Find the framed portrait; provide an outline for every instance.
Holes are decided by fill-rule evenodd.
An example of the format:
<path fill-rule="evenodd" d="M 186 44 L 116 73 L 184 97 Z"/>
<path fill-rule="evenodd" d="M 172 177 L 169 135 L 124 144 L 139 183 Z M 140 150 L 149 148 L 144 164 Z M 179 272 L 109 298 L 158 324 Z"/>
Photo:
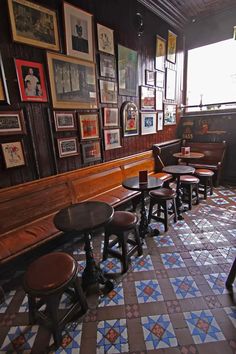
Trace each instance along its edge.
<path fill-rule="evenodd" d="M 127 102 L 124 102 L 121 108 L 122 123 L 123 129 L 123 136 L 129 136 L 138 135 L 139 133 L 139 113 L 138 108 L 134 102 L 130 101 L 125 101 Z"/>
<path fill-rule="evenodd" d="M 160 88 L 164 88 L 165 80 L 165 73 L 161 71 L 156 71 L 156 86 Z"/>
<path fill-rule="evenodd" d="M 74 156 L 79 154 L 78 149 L 78 139 L 75 137 L 71 137 L 69 138 L 58 138 L 57 140 L 59 157 L 61 158 L 65 157 Z"/>
<path fill-rule="evenodd" d="M 156 93 L 156 110 L 163 110 L 163 92 L 162 90 L 158 90 L 157 88 Z"/>
<path fill-rule="evenodd" d="M 118 108 L 113 108 L 105 107 L 103 110 L 104 123 L 104 127 L 118 127 L 119 123 L 119 121 Z"/>
<path fill-rule="evenodd" d="M 84 163 L 88 163 L 98 161 L 102 159 L 101 153 L 100 140 L 95 140 L 97 141 L 92 141 L 84 142 L 82 145 L 82 153 L 83 161 Z"/>
<path fill-rule="evenodd" d="M 175 100 L 176 92 L 176 71 L 169 68 L 167 68 L 166 71 L 166 99 Z"/>
<path fill-rule="evenodd" d="M 117 103 L 117 83 L 115 82 L 104 80 L 99 80 L 100 91 L 100 95 L 101 103 Z"/>
<path fill-rule="evenodd" d="M 24 123 L 23 111 L 7 111 L 3 112 L 0 112 L 0 135 L 15 135 L 26 134 L 25 121 Z"/>
<path fill-rule="evenodd" d="M 105 129 L 104 132 L 104 136 L 105 150 L 109 150 L 122 147 L 121 146 L 120 135 L 120 129 L 119 128 L 115 129 Z"/>
<path fill-rule="evenodd" d="M 96 90 L 95 67 L 94 63 L 92 63 L 56 53 L 47 53 L 47 58 L 49 75 L 53 107 L 61 109 L 90 109 L 97 108 L 97 94 Z"/>
<path fill-rule="evenodd" d="M 93 17 L 92 14 L 86 12 L 68 3 L 64 2 L 64 21 L 65 25 L 66 47 L 66 51 L 68 55 L 93 62 L 94 61 L 93 44 L 93 40 L 92 21 Z"/>
<path fill-rule="evenodd" d="M 163 130 L 163 112 L 158 112 L 157 115 L 157 131 L 159 131 Z"/>
<path fill-rule="evenodd" d="M 99 138 L 99 131 L 98 114 L 94 113 L 89 113 L 87 114 L 79 114 L 79 122 L 80 126 L 81 140 Z"/>
<path fill-rule="evenodd" d="M 176 61 L 176 52 L 177 36 L 176 34 L 170 31 L 168 31 L 168 38 L 167 55 L 167 60 L 173 63 L 177 62 Z"/>
<path fill-rule="evenodd" d="M 140 105 L 141 109 L 148 110 L 154 110 L 155 108 L 155 88 L 152 88 L 144 86 L 140 86 Z"/>
<path fill-rule="evenodd" d="M 19 59 L 15 59 L 15 63 L 20 93 L 21 99 L 23 101 L 30 101 L 47 102 L 47 96 L 43 66 L 41 63 L 27 61 Z"/>
<path fill-rule="evenodd" d="M 25 163 L 25 159 L 23 145 L 21 141 L 18 141 L 14 142 L 2 143 L 1 146 L 4 159 L 5 165 L 7 169 L 10 168 L 21 166 L 23 166 L 27 163 Z"/>
<path fill-rule="evenodd" d="M 108 54 L 114 55 L 115 54 L 114 49 L 114 31 L 111 29 L 107 27 L 100 24 L 97 24 L 97 31 L 98 49 L 99 51 L 104 52 Z"/>
<path fill-rule="evenodd" d="M 100 54 L 100 74 L 103 78 L 104 77 L 115 79 L 116 77 L 116 72 L 115 57 L 104 54 Z"/>
<path fill-rule="evenodd" d="M 142 112 L 141 115 L 141 135 L 153 134 L 156 133 L 156 121 L 157 117 L 156 112 Z"/>
<path fill-rule="evenodd" d="M 54 118 L 55 130 L 58 131 L 70 131 L 77 130 L 76 124 L 75 113 L 76 112 L 64 111 L 54 111 L 53 114 Z"/>
<path fill-rule="evenodd" d="M 118 45 L 118 73 L 119 93 L 120 95 L 131 96 L 137 96 L 138 71 L 138 53 L 135 51 L 121 45 Z"/>
<path fill-rule="evenodd" d="M 161 36 L 156 36 L 156 50 L 155 63 L 155 67 L 156 69 L 161 71 L 165 71 L 165 62 L 166 44 L 166 40 L 160 37 Z"/>
<path fill-rule="evenodd" d="M 58 51 L 60 50 L 59 39 L 56 12 L 42 6 L 26 0 L 8 0 L 8 3 L 10 18 L 13 40 L 19 42 L 47 49 Z"/>
<path fill-rule="evenodd" d="M 145 73 L 145 84 L 150 86 L 154 86 L 155 84 L 155 72 L 150 70 L 147 70 L 146 68 Z"/>
<path fill-rule="evenodd" d="M 10 104 L 9 96 L 7 87 L 5 74 L 3 64 L 1 53 L 0 54 L 0 104 Z"/>
<path fill-rule="evenodd" d="M 164 125 L 175 125 L 176 123 L 176 104 L 164 104 Z"/>

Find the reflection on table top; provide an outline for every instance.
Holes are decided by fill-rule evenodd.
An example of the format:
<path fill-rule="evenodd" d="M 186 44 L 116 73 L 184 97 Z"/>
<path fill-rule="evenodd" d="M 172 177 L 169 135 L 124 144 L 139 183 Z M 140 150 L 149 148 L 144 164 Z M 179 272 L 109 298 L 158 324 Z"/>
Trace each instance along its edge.
<path fill-rule="evenodd" d="M 193 174 L 195 172 L 195 168 L 191 167 L 192 166 L 180 165 L 169 165 L 171 166 L 166 166 L 162 169 L 164 172 L 176 175 Z"/>
<path fill-rule="evenodd" d="M 147 183 L 142 183 L 140 184 L 139 180 L 139 176 L 135 176 L 137 177 L 132 177 L 127 179 L 123 181 L 122 185 L 126 188 L 130 190 L 141 191 L 145 191 L 155 189 L 162 186 L 163 182 L 163 181 L 157 178 L 149 176 L 148 177 Z"/>
<path fill-rule="evenodd" d="M 180 152 L 178 153 L 174 153 L 173 156 L 177 158 L 186 159 L 196 159 L 203 158 L 205 155 L 202 153 L 195 152 L 191 152 L 188 154 L 183 154 Z"/>

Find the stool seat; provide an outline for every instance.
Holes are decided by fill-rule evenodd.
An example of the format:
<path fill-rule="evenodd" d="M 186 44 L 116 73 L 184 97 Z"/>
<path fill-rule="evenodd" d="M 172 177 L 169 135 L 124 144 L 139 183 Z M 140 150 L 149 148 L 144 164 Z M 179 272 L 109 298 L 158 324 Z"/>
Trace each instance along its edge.
<path fill-rule="evenodd" d="M 174 190 L 167 188 L 159 188 L 159 189 L 152 191 L 148 194 L 152 197 L 164 200 L 172 199 L 173 198 L 176 196 L 176 192 Z"/>
<path fill-rule="evenodd" d="M 136 214 L 126 211 L 115 211 L 114 214 L 112 221 L 108 224 L 108 229 L 112 228 L 116 229 L 117 228 L 120 230 L 126 230 L 130 228 L 132 228 L 137 224 L 138 218 Z"/>
<path fill-rule="evenodd" d="M 155 173 L 154 176 L 154 177 L 158 178 L 163 181 L 167 181 L 173 179 L 173 176 L 170 174 L 163 172 L 157 172 L 159 173 Z"/>
<path fill-rule="evenodd" d="M 183 183 L 188 184 L 195 183 L 199 183 L 199 179 L 197 177 L 190 175 L 182 175 L 184 176 L 180 176 L 180 182 Z"/>
<path fill-rule="evenodd" d="M 200 176 L 200 177 L 203 176 L 208 176 L 206 177 L 210 176 L 209 177 L 214 175 L 214 172 L 210 170 L 206 169 L 196 169 L 195 171 L 195 175 Z"/>

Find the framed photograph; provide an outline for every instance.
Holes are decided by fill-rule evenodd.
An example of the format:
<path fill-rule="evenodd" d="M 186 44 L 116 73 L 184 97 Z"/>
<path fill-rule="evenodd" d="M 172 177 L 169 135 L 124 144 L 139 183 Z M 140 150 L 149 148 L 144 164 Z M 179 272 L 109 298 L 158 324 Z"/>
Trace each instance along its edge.
<path fill-rule="evenodd" d="M 5 165 L 7 169 L 10 168 L 14 167 L 23 166 L 25 165 L 25 159 L 23 145 L 21 141 L 15 141 L 17 142 L 2 143 L 1 146 L 4 159 Z"/>
<path fill-rule="evenodd" d="M 119 128 L 115 129 L 108 129 L 104 130 L 104 136 L 105 150 L 109 150 L 122 147 L 121 146 L 120 135 L 120 129 Z"/>
<path fill-rule="evenodd" d="M 175 100 L 176 92 L 176 71 L 168 68 L 166 70 L 166 99 Z"/>
<path fill-rule="evenodd" d="M 127 102 L 124 102 L 121 108 L 122 123 L 123 129 L 123 136 L 129 136 L 138 135 L 139 133 L 139 113 L 138 108 L 135 103 L 130 101 L 125 101 Z"/>
<path fill-rule="evenodd" d="M 141 135 L 153 134 L 156 133 L 156 112 L 142 112 L 141 115 Z"/>
<path fill-rule="evenodd" d="M 7 111 L 3 112 L 0 112 L 0 135 L 15 135 L 26 134 L 25 124 L 23 115 L 23 111 Z"/>
<path fill-rule="evenodd" d="M 47 102 L 47 96 L 43 66 L 41 63 L 27 61 L 19 59 L 15 59 L 15 63 L 20 93 L 21 99 L 23 101 L 32 101 Z"/>
<path fill-rule="evenodd" d="M 1 53 L 0 54 L 0 104 L 10 104 L 9 96 L 7 87 L 5 74 L 3 64 Z"/>
<path fill-rule="evenodd" d="M 53 107 L 61 109 L 90 109 L 97 108 L 97 94 L 96 90 L 95 67 L 94 63 L 92 63 L 56 53 L 47 53 L 47 58 L 49 75 Z"/>
<path fill-rule="evenodd" d="M 80 126 L 81 140 L 99 138 L 99 133 L 98 114 L 96 113 L 89 113 L 87 114 L 79 114 L 79 122 Z"/>
<path fill-rule="evenodd" d="M 58 138 L 57 141 L 58 145 L 58 149 L 59 157 L 61 158 L 65 157 L 74 156 L 79 154 L 78 149 L 78 139 L 75 137 L 71 137 L 69 138 Z"/>
<path fill-rule="evenodd" d="M 145 73 L 145 84 L 151 86 L 155 86 L 155 72 L 150 70 L 147 70 L 146 68 Z"/>
<path fill-rule="evenodd" d="M 174 104 L 164 104 L 164 125 L 175 125 L 176 123 L 176 105 Z"/>
<path fill-rule="evenodd" d="M 100 74 L 103 78 L 104 77 L 115 79 L 116 77 L 116 72 L 115 57 L 104 54 L 100 54 Z"/>
<path fill-rule="evenodd" d="M 165 73 L 161 71 L 156 71 L 156 86 L 160 88 L 164 88 L 165 80 Z"/>
<path fill-rule="evenodd" d="M 82 153 L 83 161 L 84 163 L 88 163 L 97 161 L 101 160 L 101 152 L 100 141 L 98 140 L 94 141 L 92 141 L 84 142 L 82 145 Z"/>
<path fill-rule="evenodd" d="M 113 108 L 105 107 L 103 110 L 104 123 L 104 127 L 118 127 L 119 123 L 119 121 L 118 108 Z"/>
<path fill-rule="evenodd" d="M 157 131 L 159 131 L 163 130 L 163 122 L 164 124 L 163 119 L 163 112 L 158 112 L 157 115 Z"/>
<path fill-rule="evenodd" d="M 165 62 L 166 44 L 166 40 L 158 36 L 156 36 L 156 52 L 155 63 L 155 67 L 156 69 L 161 71 L 165 71 Z"/>
<path fill-rule="evenodd" d="M 100 95 L 101 103 L 117 103 L 117 83 L 115 82 L 104 80 L 99 80 L 100 91 Z"/>
<path fill-rule="evenodd" d="M 176 61 L 176 52 L 177 36 L 176 34 L 170 31 L 168 31 L 168 38 L 167 55 L 167 60 L 173 63 L 177 62 Z"/>
<path fill-rule="evenodd" d="M 163 110 L 163 92 L 162 90 L 158 90 L 157 88 L 156 93 L 156 110 Z"/>
<path fill-rule="evenodd" d="M 155 108 L 155 88 L 152 88 L 144 86 L 140 86 L 140 105 L 141 109 L 148 110 L 154 110 Z"/>
<path fill-rule="evenodd" d="M 111 29 L 100 24 L 97 24 L 97 31 L 98 49 L 99 51 L 104 52 L 108 54 L 114 55 L 115 54 L 114 49 L 114 31 Z"/>
<path fill-rule="evenodd" d="M 56 12 L 42 6 L 26 0 L 8 0 L 8 3 L 10 18 L 13 40 L 21 43 L 35 46 L 43 48 L 52 50 L 59 51 L 60 48 L 59 43 L 58 28 L 57 21 Z"/>
<path fill-rule="evenodd" d="M 93 40 L 92 21 L 93 17 L 92 14 L 86 12 L 80 9 L 76 6 L 74 6 L 68 3 L 64 2 L 64 20 L 65 26 L 66 48 L 67 55 L 94 62 L 93 44 Z"/>
<path fill-rule="evenodd" d="M 119 93 L 120 95 L 131 96 L 137 96 L 138 73 L 138 53 L 135 51 L 121 45 L 118 45 L 118 75 L 119 89 Z"/>
<path fill-rule="evenodd" d="M 70 131 L 77 130 L 76 124 L 75 113 L 76 112 L 64 111 L 54 111 L 53 113 L 54 117 L 55 129 L 57 131 Z"/>

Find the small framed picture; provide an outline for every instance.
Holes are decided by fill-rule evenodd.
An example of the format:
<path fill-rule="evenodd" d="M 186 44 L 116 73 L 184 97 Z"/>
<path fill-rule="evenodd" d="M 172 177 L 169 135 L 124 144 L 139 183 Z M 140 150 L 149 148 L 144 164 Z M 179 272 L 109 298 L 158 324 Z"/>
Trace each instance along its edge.
<path fill-rule="evenodd" d="M 104 123 L 104 127 L 118 127 L 119 123 L 119 121 L 118 108 L 113 108 L 105 107 L 103 110 Z"/>
<path fill-rule="evenodd" d="M 115 82 L 104 80 L 99 80 L 100 89 L 100 93 L 101 103 L 117 103 L 117 83 Z"/>
<path fill-rule="evenodd" d="M 97 32 L 98 46 L 98 50 L 109 54 L 114 55 L 114 31 L 111 29 L 107 27 L 100 24 L 97 24 Z"/>
<path fill-rule="evenodd" d="M 24 123 L 23 111 L 8 111 L 4 112 L 0 112 L 0 135 L 11 135 L 26 134 L 25 121 Z"/>
<path fill-rule="evenodd" d="M 80 128 L 81 140 L 92 139 L 99 138 L 99 133 L 98 114 L 96 113 L 88 113 L 84 114 L 79 114 L 79 122 Z"/>
<path fill-rule="evenodd" d="M 104 130 L 104 136 L 105 150 L 109 150 L 122 147 L 121 146 L 120 135 L 120 129 L 119 128 L 115 129 L 108 129 Z"/>
<path fill-rule="evenodd" d="M 150 86 L 154 86 L 155 84 L 155 72 L 150 70 L 147 70 L 146 68 L 145 73 L 145 84 Z"/>
<path fill-rule="evenodd" d="M 176 90 L 176 71 L 169 68 L 167 68 L 166 71 L 166 99 L 175 100 Z"/>
<path fill-rule="evenodd" d="M 163 112 L 158 112 L 157 115 L 157 131 L 159 131 L 163 130 Z"/>
<path fill-rule="evenodd" d="M 97 161 L 101 160 L 101 152 L 100 141 L 98 140 L 94 141 L 92 141 L 84 142 L 82 145 L 82 153 L 83 161 L 84 163 L 88 163 Z"/>
<path fill-rule="evenodd" d="M 55 111 L 53 112 L 54 116 L 55 130 L 58 131 L 65 131 L 69 130 L 72 131 L 77 129 L 76 125 L 75 112 L 65 111 Z"/>
<path fill-rule="evenodd" d="M 156 110 L 163 110 L 163 92 L 162 90 L 158 90 L 157 88 L 156 93 Z"/>
<path fill-rule="evenodd" d="M 10 102 L 6 80 L 3 64 L 1 53 L 0 54 L 0 104 L 10 104 Z"/>
<path fill-rule="evenodd" d="M 166 43 L 165 39 L 161 38 L 160 36 L 156 36 L 156 50 L 155 63 L 155 67 L 156 69 L 161 71 L 165 71 L 165 63 Z"/>
<path fill-rule="evenodd" d="M 141 99 L 140 105 L 141 109 L 148 110 L 154 110 L 155 108 L 155 88 L 152 88 L 144 86 L 140 86 L 140 101 Z"/>
<path fill-rule="evenodd" d="M 43 67 L 44 66 L 40 63 L 27 61 L 19 59 L 15 59 L 15 63 L 21 99 L 23 101 L 30 101 L 47 102 L 47 94 L 46 90 L 45 77 Z"/>
<path fill-rule="evenodd" d="M 115 79 L 116 75 L 116 71 L 115 58 L 116 57 L 104 54 L 100 54 L 100 74 L 102 77 L 106 77 L 110 78 Z"/>
<path fill-rule="evenodd" d="M 177 36 L 176 34 L 170 31 L 168 31 L 168 38 L 167 55 L 167 60 L 173 63 L 177 62 L 176 61 L 176 52 Z"/>
<path fill-rule="evenodd" d="M 165 78 L 165 73 L 161 71 L 156 71 L 156 86 L 160 88 L 164 88 Z"/>
<path fill-rule="evenodd" d="M 141 115 L 141 135 L 153 134 L 156 133 L 156 112 L 142 112 Z"/>
<path fill-rule="evenodd" d="M 2 143 L 1 146 L 4 159 L 5 165 L 7 169 L 10 168 L 21 166 L 23 166 L 26 164 L 25 161 L 24 151 L 23 147 L 23 143 L 20 141 L 15 141 L 17 142 Z"/>
<path fill-rule="evenodd" d="M 59 156 L 60 158 L 72 156 L 77 155 L 79 154 L 78 149 L 78 139 L 75 137 L 72 137 L 68 138 L 57 138 Z"/>
<path fill-rule="evenodd" d="M 176 123 L 176 104 L 164 104 L 164 125 L 175 125 Z"/>
<path fill-rule="evenodd" d="M 127 102 L 124 102 L 121 108 L 122 123 L 123 129 L 123 136 L 129 136 L 138 135 L 139 133 L 139 113 L 138 108 L 134 102 L 130 101 L 125 101 Z"/>

